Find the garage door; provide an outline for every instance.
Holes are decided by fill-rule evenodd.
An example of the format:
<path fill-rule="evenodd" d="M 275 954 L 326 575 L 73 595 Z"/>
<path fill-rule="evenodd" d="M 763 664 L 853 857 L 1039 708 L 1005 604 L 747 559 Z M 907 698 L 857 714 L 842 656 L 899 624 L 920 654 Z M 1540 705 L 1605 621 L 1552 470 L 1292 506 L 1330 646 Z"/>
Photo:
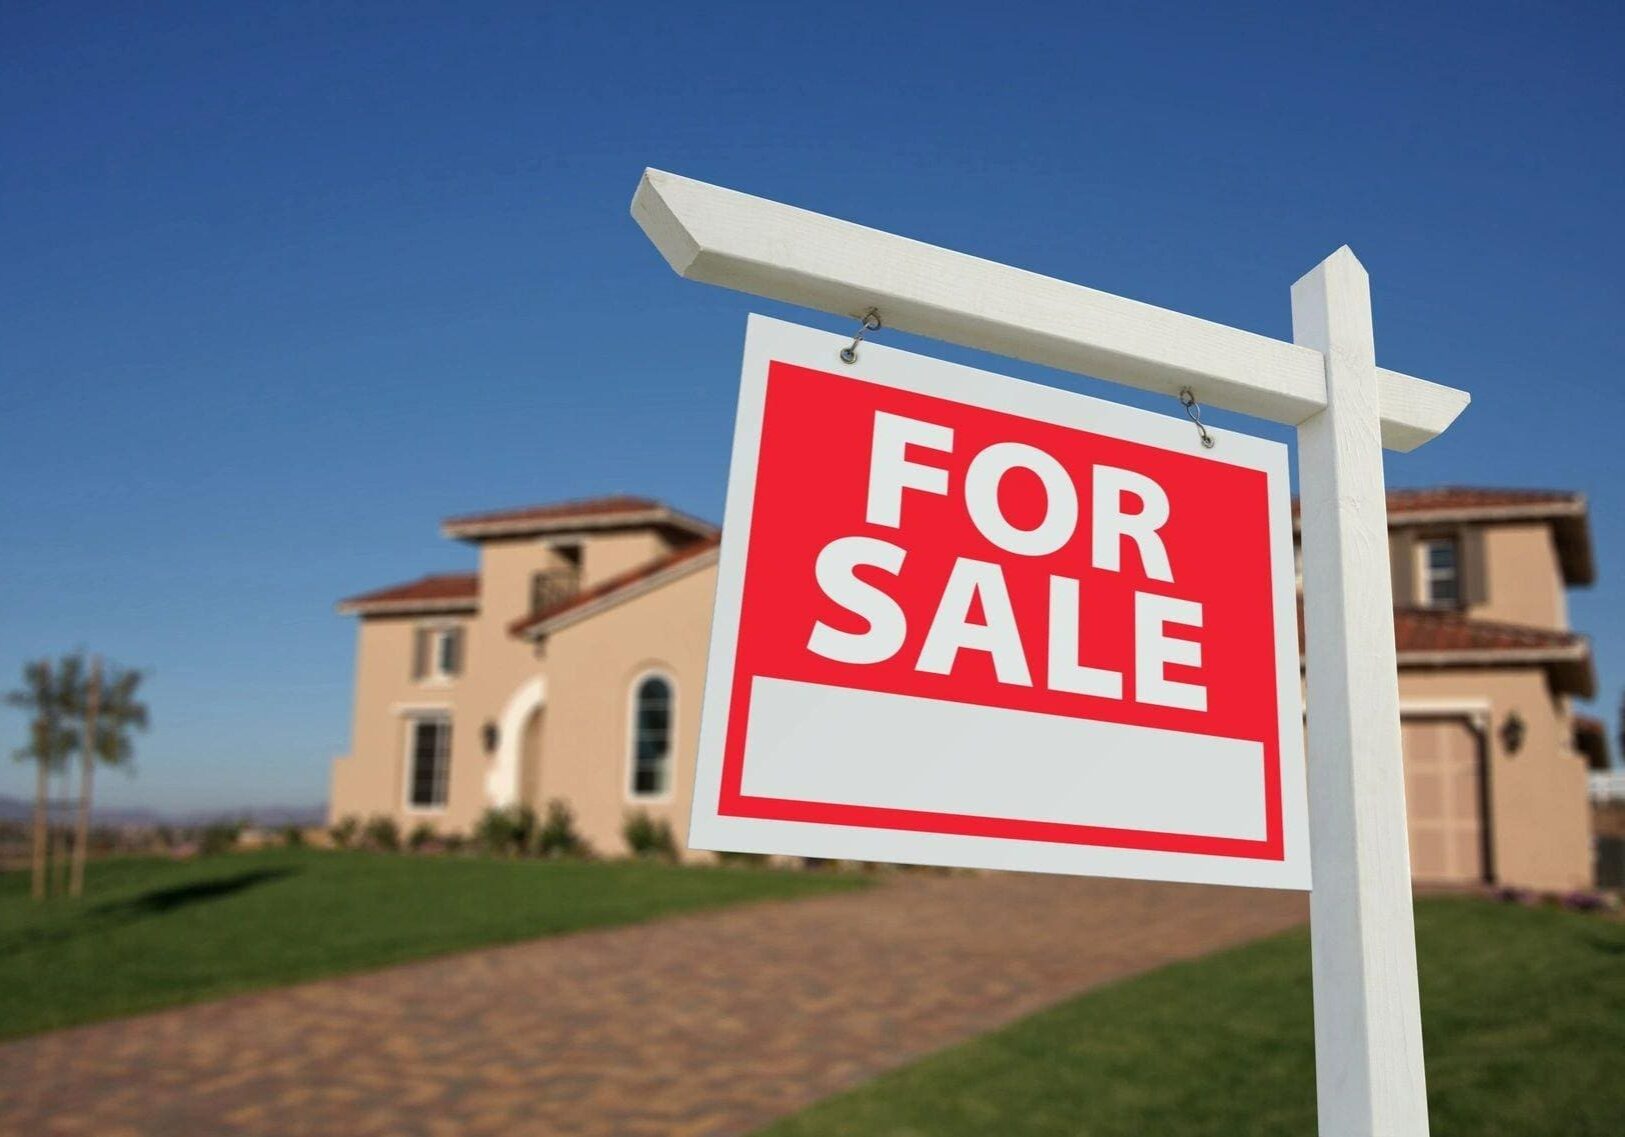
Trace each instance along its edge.
<path fill-rule="evenodd" d="M 1485 878 L 1482 775 L 1477 735 L 1463 719 L 1408 719 L 1403 722 L 1403 744 L 1412 874 L 1417 881 L 1475 883 Z"/>

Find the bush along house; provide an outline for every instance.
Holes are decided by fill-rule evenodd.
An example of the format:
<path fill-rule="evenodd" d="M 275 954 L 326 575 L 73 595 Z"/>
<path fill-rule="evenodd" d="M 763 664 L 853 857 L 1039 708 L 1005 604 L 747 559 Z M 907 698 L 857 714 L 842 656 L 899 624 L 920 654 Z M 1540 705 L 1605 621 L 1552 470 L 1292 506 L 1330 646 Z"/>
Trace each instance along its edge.
<path fill-rule="evenodd" d="M 601 854 L 624 853 L 623 826 L 635 814 L 669 822 L 681 841 L 687 822 L 719 542 L 716 527 L 647 498 L 610 497 L 450 518 L 442 535 L 476 546 L 477 572 L 430 576 L 350 597 L 338 609 L 359 619 L 351 753 L 334 761 L 330 802 L 332 818 L 388 816 L 407 829 L 426 822 L 441 833 L 468 833 L 487 809 L 566 801 L 583 836 Z M 1388 507 L 1412 869 L 1418 881 L 1562 889 L 1589 885 L 1592 873 L 1587 789 L 1588 721 L 1573 714 L 1569 700 L 1595 693 L 1589 643 L 1567 626 L 1566 588 L 1590 583 L 1594 573 L 1585 500 L 1575 493 L 1451 488 L 1392 491 Z"/>

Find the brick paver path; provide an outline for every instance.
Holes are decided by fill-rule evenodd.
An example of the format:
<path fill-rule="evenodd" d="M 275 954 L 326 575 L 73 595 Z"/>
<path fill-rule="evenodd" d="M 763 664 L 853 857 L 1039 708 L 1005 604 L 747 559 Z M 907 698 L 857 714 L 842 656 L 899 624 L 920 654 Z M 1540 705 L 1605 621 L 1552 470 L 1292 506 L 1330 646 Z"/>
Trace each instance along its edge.
<path fill-rule="evenodd" d="M 0 1134 L 188 1137 L 219 1134 L 636 1135 L 738 1135 L 890 1068 L 1017 1018 L 1092 985 L 1300 923 L 1308 913 L 1301 895 L 1022 875 L 940 877 L 909 874 L 862 893 L 759 905 L 486 950 L 30 1038 L 0 1048 Z"/>

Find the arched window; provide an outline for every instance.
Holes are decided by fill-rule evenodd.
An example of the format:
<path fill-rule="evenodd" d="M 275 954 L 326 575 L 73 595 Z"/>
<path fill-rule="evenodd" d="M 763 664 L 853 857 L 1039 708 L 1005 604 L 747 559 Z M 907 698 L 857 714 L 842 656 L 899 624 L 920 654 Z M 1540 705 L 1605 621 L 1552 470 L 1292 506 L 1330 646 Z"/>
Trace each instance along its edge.
<path fill-rule="evenodd" d="M 634 686 L 632 714 L 631 795 L 636 798 L 662 797 L 670 790 L 672 735 L 674 696 L 671 681 L 663 675 L 651 674 L 640 678 Z"/>

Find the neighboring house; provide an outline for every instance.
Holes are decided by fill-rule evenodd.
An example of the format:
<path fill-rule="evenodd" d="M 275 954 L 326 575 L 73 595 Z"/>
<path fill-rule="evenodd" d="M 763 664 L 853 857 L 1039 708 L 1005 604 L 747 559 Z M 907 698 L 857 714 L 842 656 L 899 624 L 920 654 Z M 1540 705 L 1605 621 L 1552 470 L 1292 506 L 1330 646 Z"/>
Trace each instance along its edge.
<path fill-rule="evenodd" d="M 1592 879 L 1592 857 L 1584 730 L 1571 711 L 1570 699 L 1593 697 L 1596 683 L 1589 642 L 1569 627 L 1565 588 L 1592 583 L 1595 574 L 1585 498 L 1581 494 L 1543 491 L 1446 488 L 1390 491 L 1388 508 L 1412 872 L 1418 880 L 1465 883 L 1480 881 L 1558 889 L 1586 886 Z"/>
<path fill-rule="evenodd" d="M 586 838 L 601 852 L 621 852 L 623 819 L 639 808 L 670 820 L 680 838 L 686 830 L 717 560 L 718 529 L 646 498 L 616 497 L 451 518 L 441 532 L 478 547 L 478 572 L 429 577 L 345 599 L 338 610 L 360 617 L 352 753 L 334 762 L 331 815 L 389 814 L 408 827 L 426 820 L 442 831 L 466 831 L 487 807 L 567 799 Z M 1592 861 L 1586 783 L 1587 721 L 1571 714 L 1570 698 L 1592 696 L 1595 682 L 1588 642 L 1568 628 L 1565 589 L 1594 578 L 1585 501 L 1578 494 L 1470 489 L 1391 492 L 1389 514 L 1413 873 L 1420 880 L 1565 888 L 1589 883 Z"/>

